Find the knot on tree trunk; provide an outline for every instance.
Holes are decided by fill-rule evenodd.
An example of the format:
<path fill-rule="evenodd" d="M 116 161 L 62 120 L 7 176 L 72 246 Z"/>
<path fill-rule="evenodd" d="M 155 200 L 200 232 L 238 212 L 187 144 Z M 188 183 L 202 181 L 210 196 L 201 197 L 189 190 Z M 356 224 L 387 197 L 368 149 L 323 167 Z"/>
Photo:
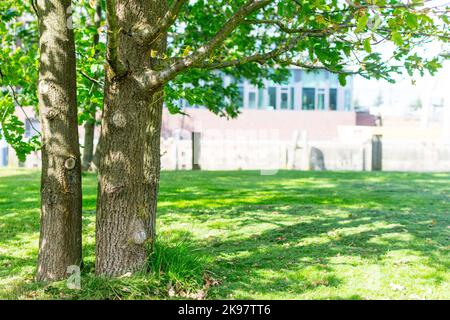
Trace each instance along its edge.
<path fill-rule="evenodd" d="M 45 113 L 45 117 L 49 120 L 51 120 L 57 117 L 59 113 L 59 111 L 57 109 L 53 108 L 48 108 L 46 112 Z"/>
<path fill-rule="evenodd" d="M 135 244 L 142 244 L 146 241 L 147 237 L 147 233 L 143 230 L 137 230 L 139 231 L 135 231 L 132 235 L 132 239 Z"/>
<path fill-rule="evenodd" d="M 122 113 L 118 112 L 117 112 L 113 115 L 112 120 L 113 124 L 118 128 L 123 128 L 125 127 L 127 122 L 125 117 Z"/>
<path fill-rule="evenodd" d="M 132 224 L 132 228 L 130 233 L 131 235 L 131 241 L 135 244 L 141 245 L 142 244 L 148 239 L 148 234 L 145 229 L 144 223 L 139 219 L 136 219 L 134 223 Z"/>
<path fill-rule="evenodd" d="M 76 162 L 76 161 L 75 157 L 70 157 L 65 160 L 64 165 L 67 170 L 71 170 L 75 168 Z"/>

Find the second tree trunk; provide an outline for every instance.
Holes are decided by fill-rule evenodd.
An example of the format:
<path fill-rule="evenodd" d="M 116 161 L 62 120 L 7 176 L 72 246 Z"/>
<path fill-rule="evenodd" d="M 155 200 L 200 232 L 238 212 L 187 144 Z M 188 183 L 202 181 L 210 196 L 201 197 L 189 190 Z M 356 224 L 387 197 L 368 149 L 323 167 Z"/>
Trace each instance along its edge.
<path fill-rule="evenodd" d="M 105 86 L 105 97 L 101 129 L 101 149 L 99 165 L 99 182 L 97 204 L 96 245 L 96 274 L 116 276 L 145 269 L 148 253 L 154 239 L 154 233 L 157 187 L 159 180 L 159 165 L 160 157 L 159 142 L 162 100 L 161 91 L 151 92 L 138 80 L 133 76 L 146 68 L 153 68 L 157 62 L 150 52 L 157 51 L 160 56 L 166 49 L 166 35 L 162 35 L 151 46 L 143 45 L 127 34 L 118 32 L 118 55 L 125 63 L 128 69 L 124 75 L 117 77 L 108 69 Z M 146 24 L 156 24 L 167 9 L 166 1 L 153 2 L 133 0 L 126 2 L 117 2 L 114 9 L 119 23 L 118 30 L 131 30 L 135 25 Z"/>

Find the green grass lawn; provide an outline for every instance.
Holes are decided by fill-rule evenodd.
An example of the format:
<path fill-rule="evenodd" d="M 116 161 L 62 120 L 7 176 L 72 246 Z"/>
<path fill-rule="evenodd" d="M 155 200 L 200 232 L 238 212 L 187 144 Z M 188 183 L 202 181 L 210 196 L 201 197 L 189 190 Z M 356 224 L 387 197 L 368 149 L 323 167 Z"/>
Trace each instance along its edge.
<path fill-rule="evenodd" d="M 288 299 L 450 299 L 450 173 L 430 174 L 402 173 L 307 172 L 283 171 L 273 176 L 261 176 L 258 171 L 210 172 L 163 172 L 159 203 L 158 238 L 155 252 L 149 260 L 150 272 L 112 280 L 97 278 L 93 275 L 96 186 L 96 176 L 87 174 L 83 181 L 84 265 L 81 290 L 71 290 L 62 282 L 47 285 L 33 282 L 37 252 L 39 231 L 39 171 L 0 169 L 0 298 L 45 299 L 49 298 L 76 299 L 159 299 L 184 297 L 193 298 Z"/>

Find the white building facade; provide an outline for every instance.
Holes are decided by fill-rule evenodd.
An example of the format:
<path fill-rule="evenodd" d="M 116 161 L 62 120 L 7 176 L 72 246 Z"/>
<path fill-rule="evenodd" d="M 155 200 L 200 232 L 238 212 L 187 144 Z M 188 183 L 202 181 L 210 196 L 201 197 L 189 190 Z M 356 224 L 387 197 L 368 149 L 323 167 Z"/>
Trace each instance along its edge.
<path fill-rule="evenodd" d="M 263 80 L 263 87 L 259 88 L 251 83 L 247 80 L 242 80 L 238 83 L 238 87 L 240 94 L 240 98 L 237 102 L 239 107 L 245 109 L 284 110 L 307 110 L 330 111 L 353 111 L 353 77 L 349 76 L 346 86 L 340 86 L 337 75 L 324 70 L 305 71 L 298 68 L 290 68 L 290 76 L 287 82 L 283 84 L 277 84 L 270 80 Z M 225 85 L 229 85 L 234 79 L 225 75 L 224 80 Z M 186 101 L 182 101 L 182 107 L 190 107 Z"/>

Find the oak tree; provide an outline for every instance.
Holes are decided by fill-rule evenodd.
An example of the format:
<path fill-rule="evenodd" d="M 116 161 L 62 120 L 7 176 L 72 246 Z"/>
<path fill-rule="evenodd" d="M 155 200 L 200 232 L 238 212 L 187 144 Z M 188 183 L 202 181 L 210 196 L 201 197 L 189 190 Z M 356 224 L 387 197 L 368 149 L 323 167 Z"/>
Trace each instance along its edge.
<path fill-rule="evenodd" d="M 37 275 L 37 280 L 58 280 L 66 277 L 67 267 L 81 264 L 82 255 L 81 228 L 81 167 L 78 132 L 76 89 L 76 66 L 74 32 L 71 23 L 72 8 L 70 0 L 49 0 L 47 1 L 36 1 L 35 5 L 39 28 L 39 73 L 38 86 L 39 110 L 42 140 L 41 207 L 41 219 L 40 242 Z"/>
<path fill-rule="evenodd" d="M 185 99 L 191 104 L 203 105 L 219 115 L 236 116 L 239 111 L 235 100 L 239 97 L 237 85 L 242 76 L 261 86 L 261 78 L 268 78 L 278 82 L 286 80 L 289 75 L 287 67 L 292 65 L 307 69 L 325 69 L 338 74 L 340 83 L 344 84 L 348 75 L 353 74 L 392 81 L 394 75 L 405 70 L 410 74 L 429 72 L 433 73 L 439 68 L 441 57 L 428 55 L 419 47 L 429 41 L 448 42 L 448 8 L 436 6 L 431 1 L 372 0 L 368 1 L 306 0 L 178 0 L 169 1 L 111 0 L 106 2 L 108 32 L 104 105 L 101 129 L 102 139 L 97 206 L 96 257 L 96 273 L 114 276 L 139 270 L 145 266 L 148 248 L 154 240 L 157 196 L 160 167 L 160 141 L 161 112 L 163 103 L 173 112 L 180 112 L 179 99 Z M 224 74 L 232 81 L 225 82 Z"/>

